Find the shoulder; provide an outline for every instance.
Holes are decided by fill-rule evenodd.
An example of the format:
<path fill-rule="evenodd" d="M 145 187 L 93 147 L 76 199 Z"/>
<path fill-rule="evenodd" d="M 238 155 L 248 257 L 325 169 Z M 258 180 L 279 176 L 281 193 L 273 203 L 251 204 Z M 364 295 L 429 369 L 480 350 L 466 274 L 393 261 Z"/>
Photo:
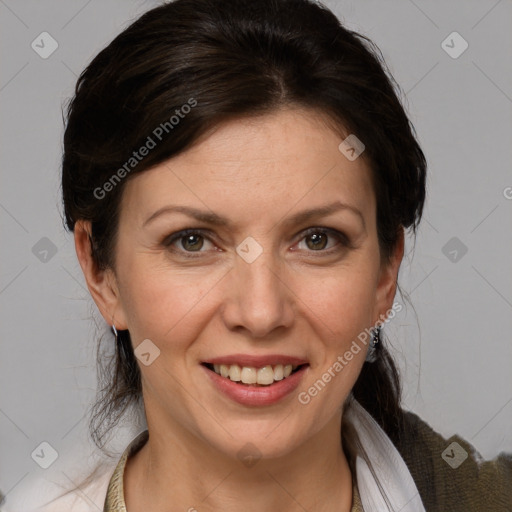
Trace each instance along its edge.
<path fill-rule="evenodd" d="M 467 511 L 476 512 L 481 511 L 506 512 L 512 511 L 512 454 L 502 453 L 493 460 L 485 461 L 471 444 L 459 436 L 454 435 L 447 439 L 435 431 L 415 414 L 411 412 L 404 411 L 405 424 L 403 434 L 397 446 L 414 479 L 427 511 Z"/>
<path fill-rule="evenodd" d="M 97 475 L 87 484 L 81 485 L 79 479 L 71 478 L 62 471 L 62 475 L 39 476 L 19 488 L 16 493 L 9 494 L 0 508 L 0 512 L 87 512 L 103 510 L 105 498 L 109 481 L 114 468 L 106 467 L 99 470 Z"/>

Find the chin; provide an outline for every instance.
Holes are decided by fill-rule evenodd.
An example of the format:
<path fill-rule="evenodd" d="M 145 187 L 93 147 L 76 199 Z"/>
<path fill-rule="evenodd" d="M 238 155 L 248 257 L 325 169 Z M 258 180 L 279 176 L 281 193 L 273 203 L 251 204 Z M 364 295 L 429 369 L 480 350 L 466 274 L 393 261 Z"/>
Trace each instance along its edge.
<path fill-rule="evenodd" d="M 297 449 L 306 441 L 306 432 L 304 432 L 304 419 L 301 420 L 302 427 L 299 432 L 288 416 L 284 421 L 280 418 L 262 420 L 250 419 L 224 421 L 223 428 L 211 429 L 200 434 L 204 441 L 215 450 L 223 453 L 228 457 L 241 460 L 248 457 L 252 458 L 277 459 L 285 456 Z"/>

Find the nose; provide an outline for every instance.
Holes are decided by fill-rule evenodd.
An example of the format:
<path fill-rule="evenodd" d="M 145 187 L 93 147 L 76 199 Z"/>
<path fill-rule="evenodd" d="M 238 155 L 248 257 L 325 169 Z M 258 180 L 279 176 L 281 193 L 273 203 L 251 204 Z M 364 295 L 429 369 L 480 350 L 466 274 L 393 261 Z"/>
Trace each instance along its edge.
<path fill-rule="evenodd" d="M 247 331 L 249 338 L 260 338 L 272 336 L 274 332 L 291 326 L 294 318 L 294 296 L 281 265 L 275 262 L 270 255 L 262 253 L 254 262 L 248 263 L 238 256 L 235 260 L 235 267 L 229 274 L 228 289 L 223 309 L 223 319 L 226 325 L 230 330 Z"/>

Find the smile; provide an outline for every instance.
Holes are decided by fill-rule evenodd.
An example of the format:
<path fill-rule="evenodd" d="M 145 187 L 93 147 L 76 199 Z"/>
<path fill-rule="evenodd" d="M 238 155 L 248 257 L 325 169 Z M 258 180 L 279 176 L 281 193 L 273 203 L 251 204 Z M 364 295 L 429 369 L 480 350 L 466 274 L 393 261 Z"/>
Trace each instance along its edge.
<path fill-rule="evenodd" d="M 301 365 L 284 364 L 270 365 L 266 365 L 260 368 L 252 366 L 241 366 L 237 364 L 206 364 L 207 367 L 221 377 L 229 379 L 234 382 L 238 382 L 246 385 L 269 386 L 277 382 L 287 378 L 293 373 L 299 369 Z"/>
<path fill-rule="evenodd" d="M 204 369 L 208 378 L 215 390 L 226 397 L 245 406 L 268 406 L 279 402 L 296 390 L 309 368 L 309 363 L 304 359 L 296 357 L 280 355 L 272 355 L 260 356 L 244 354 L 233 354 L 233 355 L 214 358 L 207 361 L 203 361 L 200 366 Z"/>

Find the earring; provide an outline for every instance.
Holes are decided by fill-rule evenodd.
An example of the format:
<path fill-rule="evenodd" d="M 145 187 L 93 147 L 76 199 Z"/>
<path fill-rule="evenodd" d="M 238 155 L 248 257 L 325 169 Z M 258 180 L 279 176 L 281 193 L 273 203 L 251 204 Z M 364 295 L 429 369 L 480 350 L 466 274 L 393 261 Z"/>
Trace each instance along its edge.
<path fill-rule="evenodd" d="M 379 326 L 372 330 L 372 337 L 366 358 L 366 362 L 372 363 L 377 360 L 377 354 L 376 347 L 380 340 L 380 331 L 381 327 Z"/>
<path fill-rule="evenodd" d="M 112 324 L 111 328 L 113 333 L 115 337 L 116 344 L 118 344 L 120 340 L 119 341 L 118 333 L 117 329 L 116 329 L 114 321 L 112 315 Z"/>

